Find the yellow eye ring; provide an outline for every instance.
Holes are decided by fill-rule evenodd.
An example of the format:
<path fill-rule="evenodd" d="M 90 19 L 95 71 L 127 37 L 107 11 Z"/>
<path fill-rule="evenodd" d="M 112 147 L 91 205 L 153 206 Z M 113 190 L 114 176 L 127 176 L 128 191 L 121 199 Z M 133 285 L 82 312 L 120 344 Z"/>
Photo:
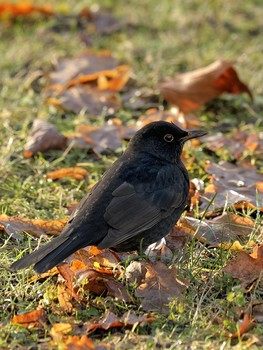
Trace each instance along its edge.
<path fill-rule="evenodd" d="M 171 134 L 167 134 L 164 136 L 164 140 L 167 142 L 172 142 L 174 140 L 174 136 Z"/>

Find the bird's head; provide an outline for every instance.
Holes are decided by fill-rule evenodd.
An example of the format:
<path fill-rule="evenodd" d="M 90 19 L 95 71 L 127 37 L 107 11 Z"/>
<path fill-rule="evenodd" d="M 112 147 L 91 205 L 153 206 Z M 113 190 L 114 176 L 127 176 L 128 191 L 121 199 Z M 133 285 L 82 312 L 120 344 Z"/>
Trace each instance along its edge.
<path fill-rule="evenodd" d="M 139 130 L 134 136 L 130 142 L 129 147 L 129 151 L 141 152 L 150 154 L 162 159 L 173 162 L 178 162 L 180 158 L 182 151 L 184 143 L 188 140 L 194 138 L 200 137 L 208 133 L 200 130 L 185 131 L 180 128 L 174 124 L 169 122 L 163 121 L 157 121 L 148 124 Z"/>

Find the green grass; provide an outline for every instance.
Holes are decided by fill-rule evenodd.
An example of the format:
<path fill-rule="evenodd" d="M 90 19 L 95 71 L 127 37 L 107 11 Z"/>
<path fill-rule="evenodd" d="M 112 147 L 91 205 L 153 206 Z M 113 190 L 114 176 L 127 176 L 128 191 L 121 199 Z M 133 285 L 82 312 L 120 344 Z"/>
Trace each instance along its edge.
<path fill-rule="evenodd" d="M 263 9 L 260 1 L 238 1 L 216 0 L 205 2 L 200 0 L 172 1 L 145 0 L 141 1 L 103 0 L 100 4 L 110 8 L 117 17 L 126 19 L 129 24 L 119 32 L 104 37 L 95 33 L 91 38 L 94 49 L 110 49 L 119 60 L 133 67 L 133 85 L 145 89 L 155 89 L 158 81 L 167 76 L 204 66 L 218 59 L 235 60 L 237 69 L 242 80 L 248 82 L 255 97 L 254 104 L 244 96 L 226 96 L 210 103 L 197 113 L 210 133 L 215 132 L 221 123 L 227 123 L 229 127 L 226 132 L 230 135 L 239 130 L 262 132 L 263 91 L 262 84 L 263 75 L 262 58 L 262 27 Z M 65 216 L 67 205 L 74 201 L 79 201 L 87 190 L 87 184 L 74 181 L 49 182 L 43 176 L 49 171 L 86 162 L 91 163 L 85 167 L 92 173 L 91 182 L 96 182 L 118 155 L 96 159 L 86 152 L 72 149 L 64 159 L 61 151 L 51 151 L 31 159 L 23 159 L 23 148 L 34 118 L 42 118 L 54 123 L 62 133 L 73 132 L 76 126 L 90 121 L 86 116 L 63 113 L 45 104 L 42 89 L 48 84 L 45 76 L 33 79 L 37 70 L 50 71 L 55 60 L 62 56 L 74 56 L 86 47 L 80 40 L 75 22 L 71 20 L 65 30 L 61 20 L 55 18 L 45 19 L 20 19 L 14 24 L 0 23 L 1 36 L 0 45 L 1 58 L 0 97 L 0 146 L 0 212 L 10 215 L 32 218 L 53 219 Z M 242 339 L 232 340 L 226 338 L 224 324 L 235 332 L 237 310 L 248 305 L 252 299 L 262 299 L 263 287 L 261 280 L 249 293 L 240 288 L 238 281 L 222 274 L 221 269 L 234 253 L 215 248 L 208 248 L 194 240 L 186 248 L 182 258 L 178 261 L 179 275 L 188 279 L 190 283 L 184 302 L 172 301 L 169 317 L 156 314 L 154 323 L 136 327 L 134 331 L 124 330 L 94 333 L 91 337 L 95 340 L 118 344 L 117 348 L 156 349 L 160 348 L 185 349 L 259 349 L 263 342 L 263 328 L 261 323 Z M 26 251 L 36 249 L 39 241 L 26 234 L 21 234 L 19 242 L 11 239 L 1 231 L 0 281 L 0 348 L 26 349 L 33 348 L 51 348 L 49 330 L 29 330 L 9 323 L 10 319 L 16 314 L 32 310 L 39 306 L 45 306 L 51 324 L 58 321 L 67 323 L 68 315 L 52 315 L 51 304 L 56 302 L 56 277 L 29 283 L 28 278 L 35 274 L 31 269 L 14 273 L 9 270 L 10 264 Z M 120 315 L 129 308 L 137 309 L 141 305 L 128 306 L 123 303 L 118 304 L 110 298 L 96 297 L 86 310 L 79 310 L 72 317 L 78 322 L 85 322 L 93 317 L 97 318 L 109 309 Z M 192 157 L 197 160 L 189 169 L 190 177 L 197 177 L 207 181 L 208 177 L 204 170 L 205 160 L 231 159 L 227 152 L 209 154 L 188 146 L 186 157 L 190 166 Z M 54 5 L 60 11 L 70 11 L 75 14 L 92 1 L 60 0 Z M 245 158 L 263 171 L 263 159 L 248 153 Z M 122 110 L 116 115 L 128 122 L 133 116 L 132 110 Z M 215 321 L 215 316 L 221 317 L 223 323 L 218 325 Z M 253 335 L 259 343 L 250 344 Z M 130 292 L 134 294 L 134 287 L 129 286 Z M 98 122 L 104 121 L 102 115 Z M 257 238 L 262 242 L 262 235 Z"/>

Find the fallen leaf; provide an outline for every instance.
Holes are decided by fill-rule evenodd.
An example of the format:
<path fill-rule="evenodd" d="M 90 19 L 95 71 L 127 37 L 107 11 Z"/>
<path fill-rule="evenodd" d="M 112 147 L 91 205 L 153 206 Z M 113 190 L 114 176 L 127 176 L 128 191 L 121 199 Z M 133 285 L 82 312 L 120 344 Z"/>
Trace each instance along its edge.
<path fill-rule="evenodd" d="M 68 350 L 96 350 L 97 348 L 91 339 L 90 339 L 85 335 L 83 335 L 80 337 L 76 335 L 71 335 L 73 336 L 68 336 L 68 337 L 65 343 L 65 347 L 63 347 L 63 349 Z"/>
<path fill-rule="evenodd" d="M 149 264 L 146 265 L 147 273 L 146 271 L 145 281 L 142 282 L 136 290 L 135 295 L 140 298 L 143 298 L 142 302 L 142 306 L 143 310 L 148 311 L 154 310 L 163 313 L 169 313 L 169 308 L 168 303 L 174 298 L 181 298 L 183 292 L 186 288 L 186 284 L 181 280 L 177 276 L 177 270 L 175 266 L 170 269 L 168 269 L 166 265 L 159 261 L 155 265 Z"/>
<path fill-rule="evenodd" d="M 224 161 L 221 161 L 216 164 L 208 162 L 206 166 L 206 171 L 212 175 L 210 182 L 212 183 L 206 187 L 204 192 L 201 196 L 202 202 L 200 205 L 200 210 L 205 210 L 216 192 L 217 194 L 210 206 L 209 210 L 214 210 L 219 208 L 228 207 L 232 205 L 236 206 L 242 203 L 247 202 L 257 207 L 263 212 L 263 186 L 259 185 L 262 183 L 262 175 L 258 173 L 256 168 L 251 166 L 249 167 L 235 165 Z"/>
<path fill-rule="evenodd" d="M 104 318 L 99 321 L 98 323 L 90 324 L 87 328 L 87 332 L 90 332 L 99 329 L 107 330 L 111 328 L 118 327 L 131 327 L 137 324 L 139 325 L 140 324 L 145 322 L 149 323 L 154 321 L 154 317 L 142 316 L 138 316 L 134 313 L 131 311 L 129 311 L 123 314 L 122 317 L 117 317 L 113 312 L 107 311 L 106 312 Z"/>
<path fill-rule="evenodd" d="M 197 109 L 210 100 L 219 96 L 224 92 L 239 94 L 245 92 L 252 98 L 252 94 L 247 85 L 241 82 L 231 62 L 219 60 L 206 67 L 189 72 L 180 74 L 173 78 L 167 78 L 159 84 L 160 95 L 171 104 L 178 106 L 182 112 L 189 112 Z"/>
<path fill-rule="evenodd" d="M 77 78 L 77 77 L 91 75 L 95 73 L 96 74 L 101 71 L 110 70 L 116 68 L 118 64 L 117 60 L 114 59 L 109 51 L 103 51 L 95 53 L 91 51 L 86 51 L 73 58 L 63 58 L 59 60 L 56 64 L 54 68 L 54 72 L 50 73 L 50 76 L 52 84 L 63 86 L 67 84 L 70 81 Z"/>
<path fill-rule="evenodd" d="M 263 146 L 263 139 L 260 138 L 260 134 L 255 133 L 251 134 L 239 131 L 235 131 L 233 135 L 225 135 L 221 133 L 217 133 L 213 135 L 206 136 L 202 138 L 202 142 L 205 142 L 205 149 L 214 152 L 219 156 L 226 153 L 232 155 L 233 159 L 237 160 L 244 156 L 244 152 L 248 150 L 253 153 L 253 157 L 260 159 L 262 158 Z"/>
<path fill-rule="evenodd" d="M 247 254 L 246 252 L 240 251 L 234 259 L 230 260 L 227 264 L 222 270 L 224 272 L 231 275 L 232 277 L 240 280 L 242 287 L 246 287 L 258 278 L 262 272 L 263 268 L 263 246 L 255 246 L 252 254 Z"/>
<path fill-rule="evenodd" d="M 63 323 L 54 323 L 51 328 L 50 333 L 52 336 L 58 334 L 58 333 L 62 334 L 66 334 L 72 331 L 73 328 L 71 324 L 69 323 L 65 323 L 61 322 Z"/>
<path fill-rule="evenodd" d="M 90 114 L 96 116 L 103 112 L 112 114 L 120 109 L 120 102 L 113 91 L 100 91 L 90 88 L 82 86 L 75 86 L 64 91 L 60 93 L 58 97 L 45 100 L 49 104 L 62 107 L 66 110 L 71 111 L 78 114 L 82 111 Z"/>
<path fill-rule="evenodd" d="M 59 283 L 57 287 L 57 296 L 60 307 L 64 312 L 68 313 L 72 313 L 73 309 L 73 306 L 71 302 L 73 298 L 73 297 L 64 284 L 60 283 Z"/>
<path fill-rule="evenodd" d="M 106 90 L 115 92 L 119 92 L 126 84 L 131 74 L 131 68 L 126 65 L 121 65 L 111 70 L 105 70 L 85 75 L 81 75 L 76 78 L 69 80 L 64 88 L 68 88 L 82 84 L 90 84 L 91 87 L 95 85 L 96 88 L 100 91 Z"/>
<path fill-rule="evenodd" d="M 38 152 L 43 152 L 52 149 L 64 149 L 67 144 L 67 138 L 59 133 L 54 125 L 46 121 L 38 119 L 35 119 L 31 130 L 31 134 L 24 148 L 24 152 L 23 154 L 25 158 L 30 158 Z"/>
<path fill-rule="evenodd" d="M 225 336 L 233 339 L 238 338 L 243 335 L 243 334 L 247 332 L 252 328 L 254 327 L 254 321 L 248 314 L 244 314 L 244 318 L 237 323 L 237 328 L 238 328 L 237 332 L 236 332 L 232 334 L 228 334 Z"/>
<path fill-rule="evenodd" d="M 231 249 L 238 248 L 243 248 L 239 242 L 241 239 L 242 243 L 247 243 L 254 228 L 255 224 L 251 218 L 247 217 L 243 217 L 234 213 L 226 212 L 225 213 L 209 220 L 200 220 L 190 217 L 184 217 L 188 221 L 189 227 L 193 226 L 192 227 L 192 235 L 195 234 L 195 237 L 202 242 L 208 244 L 212 246 L 228 248 L 235 244 L 235 246 Z M 199 230 L 196 232 L 197 228 Z"/>
<path fill-rule="evenodd" d="M 87 125 L 81 125 L 77 127 L 77 131 L 81 136 L 92 148 L 95 152 L 100 153 L 104 151 L 109 150 L 115 151 L 123 146 L 121 142 L 124 139 L 129 139 L 135 132 L 136 128 L 130 128 L 122 124 L 116 124 L 114 121 L 110 120 L 101 127 L 95 127 Z"/>
<path fill-rule="evenodd" d="M 51 15 L 53 14 L 53 10 L 51 6 L 46 5 L 44 6 L 40 6 L 34 5 L 30 2 L 21 0 L 20 2 L 14 3 L 13 4 L 8 2 L 8 1 L 0 3 L 0 17 L 5 18 L 14 18 L 23 16 L 24 17 L 30 15 L 34 13 L 38 13 L 46 15 Z"/>
<path fill-rule="evenodd" d="M 78 167 L 75 167 L 71 168 L 63 168 L 56 171 L 47 173 L 46 178 L 49 179 L 55 180 L 63 178 L 67 178 L 69 177 L 78 180 L 87 180 L 89 173 L 88 171 L 83 168 Z"/>
<path fill-rule="evenodd" d="M 39 237 L 44 234 L 45 235 L 54 235 L 56 236 L 60 234 L 66 223 L 68 219 L 65 218 L 54 220 L 30 219 L 17 217 L 10 217 L 4 214 L 0 215 L 0 230 L 3 229 L 10 235 L 14 233 L 21 232 L 23 231 L 28 233 L 35 237 Z"/>
<path fill-rule="evenodd" d="M 46 314 L 44 310 L 45 309 L 37 309 L 39 310 L 34 310 L 23 314 L 14 316 L 11 320 L 11 323 L 18 323 L 28 328 L 34 328 L 42 325 L 46 320 Z"/>

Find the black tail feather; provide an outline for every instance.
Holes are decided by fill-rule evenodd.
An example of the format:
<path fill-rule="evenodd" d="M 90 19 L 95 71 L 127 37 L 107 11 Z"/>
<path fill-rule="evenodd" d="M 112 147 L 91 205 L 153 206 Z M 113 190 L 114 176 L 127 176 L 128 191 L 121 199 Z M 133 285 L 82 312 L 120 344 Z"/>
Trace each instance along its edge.
<path fill-rule="evenodd" d="M 81 246 L 77 238 L 72 235 L 67 234 L 63 234 L 53 239 L 52 241 L 31 254 L 25 256 L 11 265 L 11 269 L 15 271 L 21 269 L 29 267 L 31 265 L 35 264 L 34 268 L 37 273 L 42 273 L 50 269 L 55 266 L 61 262 L 70 255 L 83 246 L 83 242 Z"/>

